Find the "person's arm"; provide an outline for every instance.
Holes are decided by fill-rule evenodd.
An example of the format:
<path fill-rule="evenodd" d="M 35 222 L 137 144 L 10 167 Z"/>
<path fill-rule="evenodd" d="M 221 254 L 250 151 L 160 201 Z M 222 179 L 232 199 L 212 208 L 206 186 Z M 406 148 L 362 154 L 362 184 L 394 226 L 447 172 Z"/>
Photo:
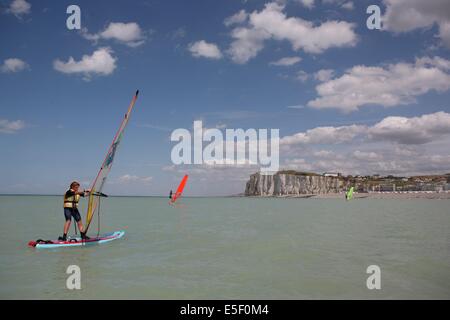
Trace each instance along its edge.
<path fill-rule="evenodd" d="M 78 192 L 79 195 L 83 197 L 84 197 L 91 192 L 89 191 L 91 190 L 88 189 Z"/>

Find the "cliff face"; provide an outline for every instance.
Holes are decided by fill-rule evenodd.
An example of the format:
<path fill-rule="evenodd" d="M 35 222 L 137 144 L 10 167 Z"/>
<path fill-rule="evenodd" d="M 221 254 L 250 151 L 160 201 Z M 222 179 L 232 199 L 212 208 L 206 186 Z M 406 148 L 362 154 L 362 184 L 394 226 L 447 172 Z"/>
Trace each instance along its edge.
<path fill-rule="evenodd" d="M 275 196 L 290 195 L 315 194 L 336 193 L 342 191 L 343 183 L 338 177 L 328 177 L 316 175 L 301 175 L 281 173 L 277 173 L 273 175 L 262 175 L 259 173 L 255 173 L 250 176 L 250 180 L 246 183 L 245 196 Z"/>

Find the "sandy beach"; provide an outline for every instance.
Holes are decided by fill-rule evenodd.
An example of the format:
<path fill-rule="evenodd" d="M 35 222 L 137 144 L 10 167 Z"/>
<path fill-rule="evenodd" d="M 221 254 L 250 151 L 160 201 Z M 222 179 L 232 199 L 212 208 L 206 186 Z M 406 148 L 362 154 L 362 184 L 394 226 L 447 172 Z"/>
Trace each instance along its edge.
<path fill-rule="evenodd" d="M 403 193 L 399 192 L 373 192 L 371 193 L 354 193 L 354 199 L 363 199 L 367 198 L 374 199 L 450 199 L 450 192 L 407 192 Z M 280 196 L 280 198 L 303 198 L 326 199 L 335 199 L 340 198 L 345 199 L 345 193 L 329 193 L 327 194 L 307 194 L 295 196 Z"/>

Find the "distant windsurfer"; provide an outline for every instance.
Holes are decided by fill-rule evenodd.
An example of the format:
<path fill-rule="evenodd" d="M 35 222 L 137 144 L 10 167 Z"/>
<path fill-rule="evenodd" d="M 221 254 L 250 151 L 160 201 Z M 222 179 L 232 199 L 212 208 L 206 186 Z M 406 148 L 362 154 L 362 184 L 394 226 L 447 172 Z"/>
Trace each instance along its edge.
<path fill-rule="evenodd" d="M 348 201 L 352 199 L 353 197 L 354 187 L 352 186 L 345 194 L 345 199 Z"/>
<path fill-rule="evenodd" d="M 59 240 L 66 241 L 67 239 L 67 234 L 71 224 L 72 217 L 73 217 L 78 226 L 79 231 L 80 229 L 81 238 L 84 240 L 89 239 L 84 232 L 84 228 L 82 223 L 80 214 L 78 208 L 78 203 L 81 197 L 85 197 L 91 191 L 87 190 L 79 191 L 80 184 L 76 180 L 70 184 L 69 190 L 67 190 L 64 196 L 64 215 L 65 217 L 64 232 L 62 237 L 59 237 Z"/>
<path fill-rule="evenodd" d="M 188 177 L 188 175 L 185 175 L 181 181 L 174 195 L 171 189 L 170 192 L 169 196 L 170 200 L 169 202 L 170 204 L 174 204 L 181 196 L 187 181 Z"/>

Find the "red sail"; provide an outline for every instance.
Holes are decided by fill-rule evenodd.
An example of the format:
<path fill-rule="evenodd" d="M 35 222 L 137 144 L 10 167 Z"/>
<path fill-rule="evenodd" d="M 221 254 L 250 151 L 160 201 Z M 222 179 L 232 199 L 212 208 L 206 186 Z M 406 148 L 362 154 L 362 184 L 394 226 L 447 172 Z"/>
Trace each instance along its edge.
<path fill-rule="evenodd" d="M 188 175 L 185 175 L 179 185 L 176 192 L 172 197 L 172 203 L 176 201 L 181 195 L 183 191 L 185 186 L 188 179 Z"/>

